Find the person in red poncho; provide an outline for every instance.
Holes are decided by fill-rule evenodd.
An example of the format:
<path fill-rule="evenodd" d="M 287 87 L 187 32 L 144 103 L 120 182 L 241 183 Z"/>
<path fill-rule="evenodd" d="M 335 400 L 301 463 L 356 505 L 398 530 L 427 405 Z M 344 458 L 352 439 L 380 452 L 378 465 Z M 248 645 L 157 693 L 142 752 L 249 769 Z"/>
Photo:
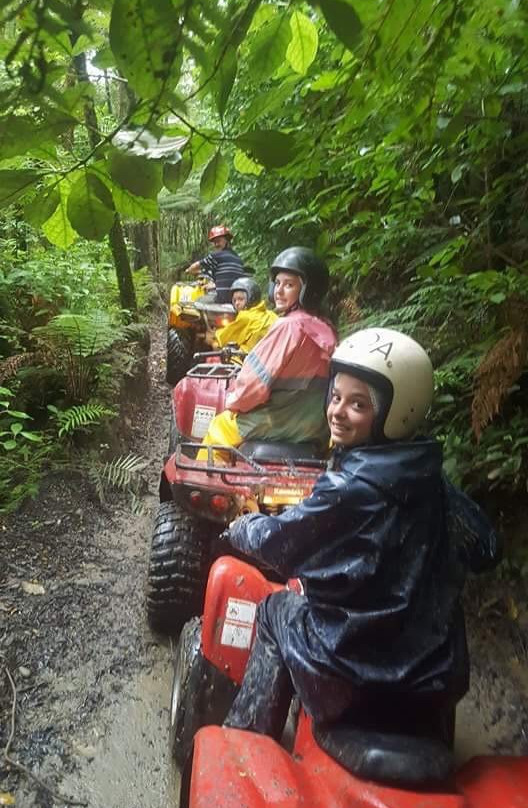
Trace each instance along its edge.
<path fill-rule="evenodd" d="M 328 289 L 329 275 L 327 266 L 312 250 L 304 247 L 292 247 L 280 252 L 270 268 L 271 291 L 279 317 L 268 333 L 247 356 L 233 389 L 226 398 L 226 410 L 214 418 L 203 441 L 205 445 L 239 446 L 244 440 L 263 439 L 269 441 L 286 441 L 296 443 L 317 443 L 323 448 L 328 442 L 328 429 L 321 415 L 324 410 L 330 359 L 336 344 L 336 335 L 332 326 L 320 316 L 321 305 Z M 207 450 L 200 450 L 198 460 L 207 460 Z M 215 452 L 216 459 L 221 459 L 221 453 Z"/>

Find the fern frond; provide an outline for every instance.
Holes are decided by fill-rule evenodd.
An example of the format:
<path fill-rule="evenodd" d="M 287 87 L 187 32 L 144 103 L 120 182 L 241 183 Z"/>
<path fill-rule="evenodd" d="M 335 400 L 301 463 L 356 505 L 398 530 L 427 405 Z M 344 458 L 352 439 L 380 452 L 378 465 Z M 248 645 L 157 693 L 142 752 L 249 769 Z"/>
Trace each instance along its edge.
<path fill-rule="evenodd" d="M 141 479 L 141 473 L 148 463 L 143 457 L 131 453 L 125 456 L 120 456 L 101 465 L 91 466 L 88 470 L 88 475 L 95 488 L 100 501 L 103 502 L 107 489 L 112 488 L 124 491 L 130 492 L 132 499 L 132 507 L 137 509 L 138 514 L 140 506 L 139 497 L 135 489 L 139 487 L 138 483 Z"/>
<path fill-rule="evenodd" d="M 100 471 L 100 476 L 105 483 L 113 487 L 120 489 L 124 489 L 128 487 L 135 475 L 145 468 L 147 460 L 137 455 L 131 453 L 125 456 L 121 456 L 104 464 Z"/>
<path fill-rule="evenodd" d="M 77 405 L 62 411 L 57 410 L 55 415 L 59 427 L 58 437 L 72 433 L 77 430 L 100 423 L 106 417 L 115 417 L 116 411 L 99 404 L 88 403 L 81 405 Z"/>
<path fill-rule="evenodd" d="M 93 356 L 106 350 L 122 337 L 122 329 L 117 327 L 106 312 L 95 311 L 87 315 L 79 315 L 69 313 L 58 315 L 50 320 L 46 325 L 33 329 L 33 333 L 58 350 L 67 347 L 73 355 L 86 358 Z"/>

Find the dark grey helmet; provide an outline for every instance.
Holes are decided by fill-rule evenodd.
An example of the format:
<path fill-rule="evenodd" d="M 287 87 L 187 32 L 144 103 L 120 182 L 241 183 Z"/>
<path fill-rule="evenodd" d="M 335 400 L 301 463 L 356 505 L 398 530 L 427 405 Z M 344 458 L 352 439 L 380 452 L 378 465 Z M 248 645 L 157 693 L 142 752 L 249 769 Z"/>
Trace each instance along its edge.
<path fill-rule="evenodd" d="M 270 278 L 273 283 L 277 274 L 282 271 L 289 272 L 301 277 L 303 285 L 299 299 L 299 304 L 305 308 L 319 308 L 321 301 L 328 291 L 329 281 L 329 272 L 326 263 L 319 258 L 312 249 L 298 246 L 288 248 L 280 253 L 275 259 L 270 269 Z"/>
<path fill-rule="evenodd" d="M 247 300 L 246 307 L 251 308 L 260 302 L 262 296 L 260 287 L 254 279 L 249 277 L 240 277 L 231 284 L 230 289 L 231 296 L 236 291 L 245 292 Z"/>

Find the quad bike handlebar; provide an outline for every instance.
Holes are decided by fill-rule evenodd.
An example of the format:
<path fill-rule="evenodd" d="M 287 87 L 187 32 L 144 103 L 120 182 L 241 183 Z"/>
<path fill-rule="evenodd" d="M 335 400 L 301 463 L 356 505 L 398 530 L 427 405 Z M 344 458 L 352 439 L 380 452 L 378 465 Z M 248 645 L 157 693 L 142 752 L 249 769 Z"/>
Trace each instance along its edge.
<path fill-rule="evenodd" d="M 196 353 L 192 356 L 194 361 L 199 362 L 212 358 L 219 358 L 222 363 L 229 364 L 233 358 L 245 359 L 247 355 L 246 351 L 241 350 L 236 343 L 229 343 L 218 350 Z"/>

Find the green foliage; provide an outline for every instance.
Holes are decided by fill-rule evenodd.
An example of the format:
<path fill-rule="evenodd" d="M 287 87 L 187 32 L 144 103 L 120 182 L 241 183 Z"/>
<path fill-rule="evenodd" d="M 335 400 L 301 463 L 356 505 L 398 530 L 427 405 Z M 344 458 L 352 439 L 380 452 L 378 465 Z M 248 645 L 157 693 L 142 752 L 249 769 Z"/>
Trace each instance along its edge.
<path fill-rule="evenodd" d="M 12 452 L 18 449 L 22 455 L 27 455 L 28 443 L 42 443 L 43 437 L 40 432 L 31 431 L 27 425 L 27 421 L 31 420 L 31 416 L 24 412 L 16 410 L 11 408 L 11 400 L 15 394 L 10 389 L 0 386 L 0 442 L 5 452 Z"/>
<path fill-rule="evenodd" d="M 528 436 L 528 415 L 518 407 L 513 414 L 505 421 L 494 424 L 484 431 L 481 442 L 477 445 L 468 427 L 459 431 L 456 427 L 438 434 L 444 445 L 444 463 L 446 471 L 454 482 L 464 485 L 468 490 L 481 492 L 500 488 L 510 493 L 525 492 L 528 482 Z"/>
<path fill-rule="evenodd" d="M 64 314 L 53 317 L 45 326 L 34 328 L 33 333 L 48 352 L 52 363 L 63 372 L 68 402 L 85 402 L 97 386 L 97 380 L 104 367 L 104 361 L 110 349 L 122 336 L 122 331 L 115 324 L 106 312 L 95 311 L 86 315 Z"/>
<path fill-rule="evenodd" d="M 229 170 L 227 162 L 220 152 L 217 152 L 207 166 L 202 175 L 200 187 L 200 193 L 205 202 L 212 201 L 223 189 L 227 181 Z"/>
<path fill-rule="evenodd" d="M 120 72 L 127 78 L 131 86 L 138 96 L 145 99 L 154 98 L 162 94 L 170 78 L 177 79 L 178 69 L 178 52 L 174 42 L 178 35 L 179 23 L 177 11 L 169 0 L 116 0 L 112 5 L 112 13 L 110 25 L 110 45 Z"/>
<path fill-rule="evenodd" d="M 113 488 L 130 494 L 133 511 L 138 513 L 141 509 L 140 498 L 144 482 L 142 472 L 148 463 L 145 459 L 132 453 L 125 456 L 120 456 L 103 464 L 98 463 L 87 466 L 89 477 L 95 488 L 100 501 L 104 502 L 108 493 Z"/>
<path fill-rule="evenodd" d="M 0 387 L 0 513 L 4 514 L 13 511 L 23 499 L 35 493 L 42 470 L 52 451 L 51 440 L 41 430 L 32 430 L 28 424 L 32 420 L 30 414 L 12 408 L 11 404 L 15 394 L 10 388 Z"/>
<path fill-rule="evenodd" d="M 55 316 L 44 326 L 34 329 L 34 334 L 48 345 L 58 351 L 64 351 L 81 358 L 89 358 L 108 349 L 116 339 L 115 325 L 106 312 L 95 311 L 87 315 L 67 313 Z"/>
<path fill-rule="evenodd" d="M 52 405 L 48 405 L 48 409 L 55 418 L 58 428 L 58 437 L 69 436 L 78 431 L 87 432 L 91 428 L 99 426 L 103 419 L 116 416 L 115 410 L 110 409 L 100 404 L 91 402 L 85 404 L 73 406 L 65 410 L 60 410 L 56 407 Z"/>

